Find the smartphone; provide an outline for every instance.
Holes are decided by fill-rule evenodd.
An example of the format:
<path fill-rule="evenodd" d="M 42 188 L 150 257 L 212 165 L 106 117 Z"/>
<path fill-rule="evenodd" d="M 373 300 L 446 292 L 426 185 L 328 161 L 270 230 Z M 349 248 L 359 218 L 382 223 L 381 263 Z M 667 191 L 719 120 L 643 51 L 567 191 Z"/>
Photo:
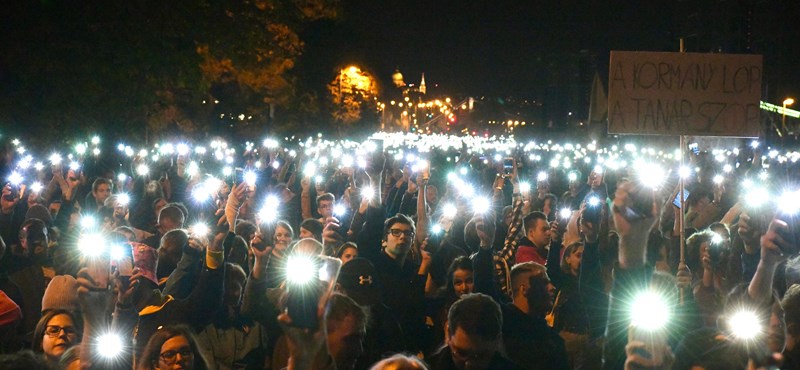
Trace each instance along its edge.
<path fill-rule="evenodd" d="M 504 159 L 503 164 L 503 170 L 505 175 L 510 175 L 513 171 L 513 158 L 508 157 Z"/>
<path fill-rule="evenodd" d="M 7 185 L 10 189 L 10 193 L 6 195 L 2 196 L 5 200 L 10 202 L 15 200 L 19 195 L 20 197 L 19 186 L 17 185 L 13 185 L 15 184 L 8 183 Z"/>
<path fill-rule="evenodd" d="M 681 208 L 680 191 L 678 195 L 677 193 L 672 203 L 679 209 Z M 687 189 L 684 189 L 683 193 L 683 197 L 684 203 L 685 203 L 689 196 L 691 192 Z"/>
<path fill-rule="evenodd" d="M 157 253 L 155 249 L 143 243 L 131 243 L 132 247 L 133 261 L 134 265 L 144 277 L 157 284 L 158 280 L 156 274 L 156 269 Z"/>
<path fill-rule="evenodd" d="M 96 286 L 102 289 L 107 289 L 109 286 L 111 271 L 111 261 L 108 253 L 103 253 L 98 256 L 87 257 L 86 264 L 89 275 L 96 284 Z"/>
<path fill-rule="evenodd" d="M 296 254 L 289 257 L 287 264 L 287 276 L 286 285 L 287 289 L 286 306 L 287 311 L 292 321 L 292 326 L 310 329 L 317 329 L 319 325 L 317 313 L 323 303 L 332 292 L 341 267 L 341 260 L 325 256 Z"/>
<path fill-rule="evenodd" d="M 244 169 L 239 167 L 238 167 L 234 169 L 234 186 L 243 182 L 244 182 Z"/>
<path fill-rule="evenodd" d="M 582 215 L 583 219 L 595 225 L 599 224 L 601 217 L 602 207 L 604 203 L 604 200 L 600 198 L 601 197 L 591 191 L 584 199 L 585 204 L 585 208 Z"/>
<path fill-rule="evenodd" d="M 121 255 L 116 259 L 112 259 L 112 266 L 118 271 L 120 276 L 126 277 L 130 277 L 133 273 L 132 274 L 133 266 L 133 251 L 132 247 L 130 243 L 123 243 L 114 248 L 119 248 Z"/>
<path fill-rule="evenodd" d="M 656 330 L 654 331 L 644 330 L 634 325 L 630 325 L 628 332 L 628 342 L 637 341 L 644 343 L 643 348 L 635 348 L 634 352 L 646 359 L 661 359 L 666 355 L 667 349 L 667 339 L 665 330 Z"/>

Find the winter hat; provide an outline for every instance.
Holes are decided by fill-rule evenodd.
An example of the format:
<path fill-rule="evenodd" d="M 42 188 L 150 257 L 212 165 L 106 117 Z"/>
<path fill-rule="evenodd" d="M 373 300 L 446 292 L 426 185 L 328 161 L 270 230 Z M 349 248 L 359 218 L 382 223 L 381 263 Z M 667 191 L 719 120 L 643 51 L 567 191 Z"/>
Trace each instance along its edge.
<path fill-rule="evenodd" d="M 380 288 L 377 279 L 378 279 L 374 265 L 367 259 L 359 257 L 349 261 L 341 267 L 340 273 L 337 281 L 345 291 L 347 296 L 356 301 L 359 305 L 366 306 L 378 304 L 381 302 Z"/>
<path fill-rule="evenodd" d="M 57 275 L 51 280 L 46 289 L 42 298 L 42 313 L 46 312 L 50 310 L 63 309 L 75 312 L 81 311 L 80 309 L 77 292 L 79 285 L 76 279 L 69 275 Z"/>
<path fill-rule="evenodd" d="M 309 218 L 305 220 L 301 223 L 300 227 L 305 229 L 312 233 L 318 241 L 322 240 L 323 225 L 319 220 Z"/>
<path fill-rule="evenodd" d="M 35 218 L 41 220 L 48 226 L 52 226 L 52 218 L 50 213 L 48 209 L 40 204 L 37 204 L 30 207 L 27 212 L 25 216 L 25 220 L 31 219 Z"/>
<path fill-rule="evenodd" d="M 19 306 L 12 300 L 0 289 L 0 327 L 11 324 L 22 319 L 22 314 Z"/>

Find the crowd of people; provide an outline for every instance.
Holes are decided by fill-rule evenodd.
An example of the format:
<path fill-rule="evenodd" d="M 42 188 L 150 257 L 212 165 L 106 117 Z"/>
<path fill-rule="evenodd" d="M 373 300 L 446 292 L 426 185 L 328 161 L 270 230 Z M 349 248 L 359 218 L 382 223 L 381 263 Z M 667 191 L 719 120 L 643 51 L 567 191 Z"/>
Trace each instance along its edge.
<path fill-rule="evenodd" d="M 100 160 L 90 155 L 51 156 L 45 166 L 26 157 L 18 142 L 7 143 L 0 174 L 5 181 L 0 202 L 0 369 L 757 369 L 799 369 L 800 353 L 795 337 L 800 336 L 800 226 L 795 217 L 800 208 L 797 156 L 768 153 L 748 144 L 731 150 L 640 151 L 600 145 L 526 145 L 500 140 L 491 145 L 466 137 L 407 142 L 380 134 L 362 143 L 325 141 L 314 138 L 296 143 L 269 139 L 259 151 L 251 143 L 241 152 L 215 144 L 216 155 L 191 148 L 134 152 L 121 143 L 119 153 Z"/>

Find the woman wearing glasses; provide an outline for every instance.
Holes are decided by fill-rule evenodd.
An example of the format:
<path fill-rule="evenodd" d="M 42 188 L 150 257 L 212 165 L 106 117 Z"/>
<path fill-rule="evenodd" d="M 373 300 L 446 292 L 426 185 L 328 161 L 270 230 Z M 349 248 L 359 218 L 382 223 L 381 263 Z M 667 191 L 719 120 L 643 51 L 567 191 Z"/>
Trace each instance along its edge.
<path fill-rule="evenodd" d="M 75 315 L 70 311 L 58 309 L 49 311 L 42 316 L 37 325 L 34 331 L 33 346 L 33 350 L 39 353 L 43 353 L 49 364 L 57 365 L 60 358 L 67 349 L 75 345 L 80 343 L 83 327 L 80 315 Z"/>
<path fill-rule="evenodd" d="M 171 326 L 158 330 L 150 339 L 142 354 L 141 359 L 137 365 L 137 370 L 158 370 L 175 369 L 198 370 L 205 370 L 209 369 L 208 362 L 203 356 L 196 339 L 189 328 L 184 326 Z"/>

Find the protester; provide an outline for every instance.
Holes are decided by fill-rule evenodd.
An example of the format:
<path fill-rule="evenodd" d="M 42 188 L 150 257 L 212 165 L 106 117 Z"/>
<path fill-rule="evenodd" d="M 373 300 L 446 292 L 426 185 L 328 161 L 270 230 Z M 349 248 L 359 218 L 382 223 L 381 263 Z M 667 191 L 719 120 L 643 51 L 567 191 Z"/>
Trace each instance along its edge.
<path fill-rule="evenodd" d="M 760 155 L 749 146 L 686 155 L 696 172 L 685 178 L 689 196 L 681 210 L 673 148 L 664 145 L 653 150 L 609 142 L 587 144 L 523 143 L 507 138 L 382 134 L 362 143 L 344 140 L 281 141 L 238 158 L 235 144 L 216 139 L 213 145 L 169 151 L 166 143 L 146 155 L 110 155 L 96 160 L 74 153 L 68 168 L 54 157 L 36 167 L 36 159 L 15 158 L 2 191 L 0 219 L 0 353 L 32 348 L 36 354 L 16 354 L 21 364 L 30 357 L 63 367 L 160 369 L 170 367 L 206 369 L 315 368 L 503 369 L 744 368 L 748 365 L 792 369 L 800 362 L 796 342 L 800 275 L 797 230 L 798 169 L 791 152 Z M 305 313 L 316 312 L 317 326 L 298 328 L 309 316 L 289 315 L 290 276 L 298 271 L 288 261 L 299 254 L 342 263 L 340 271 L 310 270 L 303 275 L 316 282 L 307 294 L 329 287 Z"/>

